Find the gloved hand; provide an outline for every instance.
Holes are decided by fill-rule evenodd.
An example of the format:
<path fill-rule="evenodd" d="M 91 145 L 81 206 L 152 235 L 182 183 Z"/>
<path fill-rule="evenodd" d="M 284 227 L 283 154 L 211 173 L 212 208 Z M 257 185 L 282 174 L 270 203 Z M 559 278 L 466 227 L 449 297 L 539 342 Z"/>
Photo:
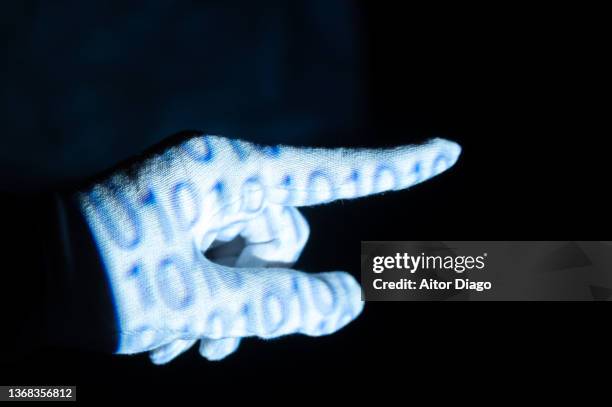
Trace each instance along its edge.
<path fill-rule="evenodd" d="M 315 336 L 333 333 L 355 318 L 363 308 L 360 286 L 350 274 L 341 271 L 309 274 L 288 268 L 297 260 L 308 238 L 308 224 L 296 208 L 409 187 L 444 171 L 457 161 L 461 148 L 452 142 L 436 138 L 424 144 L 380 150 L 300 148 L 285 146 L 264 147 L 241 141 L 214 136 L 193 136 L 79 192 L 78 197 L 83 212 L 96 241 L 110 281 L 118 315 L 119 353 L 128 354 L 150 351 L 153 363 L 166 363 L 200 340 L 200 354 L 211 360 L 219 360 L 235 350 L 241 338 L 251 336 L 270 338 L 293 333 Z"/>

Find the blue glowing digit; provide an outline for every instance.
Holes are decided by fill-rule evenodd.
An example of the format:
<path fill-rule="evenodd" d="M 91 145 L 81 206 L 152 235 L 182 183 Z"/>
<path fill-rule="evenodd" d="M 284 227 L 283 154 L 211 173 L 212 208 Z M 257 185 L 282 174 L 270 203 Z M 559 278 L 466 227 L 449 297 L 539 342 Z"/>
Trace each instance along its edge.
<path fill-rule="evenodd" d="M 244 280 L 243 277 L 239 271 L 231 269 L 227 269 L 223 280 L 226 287 L 232 289 L 237 290 L 243 288 L 243 284 Z"/>
<path fill-rule="evenodd" d="M 305 313 L 308 306 L 307 299 L 305 298 L 303 290 L 301 288 L 300 283 L 301 277 L 297 276 L 293 276 L 291 280 L 291 285 L 290 296 L 295 295 L 298 300 L 298 304 L 299 324 L 301 325 L 305 318 Z"/>
<path fill-rule="evenodd" d="M 169 308 L 178 310 L 186 308 L 192 305 L 195 299 L 194 284 L 192 276 L 187 269 L 186 265 L 180 257 L 174 256 L 162 259 L 158 266 L 156 279 L 157 287 L 161 296 L 165 303 Z M 171 274 L 175 274 L 176 279 L 171 279 Z M 180 280 L 180 285 L 175 282 Z"/>
<path fill-rule="evenodd" d="M 421 181 L 423 177 L 422 170 L 421 162 L 417 161 L 414 165 L 412 169 L 412 173 L 415 177 L 414 183 L 417 183 Z"/>
<path fill-rule="evenodd" d="M 178 182 L 173 188 L 171 192 L 171 201 L 173 206 L 174 212 L 180 227 L 185 230 L 188 230 L 196 224 L 200 216 L 201 204 L 197 190 L 191 182 Z M 187 217 L 185 208 L 186 204 L 180 197 L 186 194 L 190 201 L 194 210 L 190 218 Z"/>
<path fill-rule="evenodd" d="M 204 280 L 206 287 L 207 287 L 209 296 L 212 297 L 218 293 L 220 284 L 219 283 L 220 279 L 215 268 L 211 268 L 201 267 L 202 276 Z"/>
<path fill-rule="evenodd" d="M 247 213 L 255 213 L 259 211 L 262 207 L 264 203 L 265 199 L 265 189 L 258 176 L 252 176 L 245 180 L 242 186 L 242 210 Z M 261 196 L 256 197 L 257 200 L 253 206 L 250 200 L 255 194 L 259 194 Z"/>
<path fill-rule="evenodd" d="M 226 198 L 226 189 L 225 184 L 221 181 L 217 181 L 213 186 L 210 191 L 214 193 L 217 198 L 218 202 L 222 205 Z"/>
<path fill-rule="evenodd" d="M 284 300 L 278 295 L 271 293 L 265 293 L 261 303 L 262 309 L 262 320 L 264 331 L 266 335 L 272 335 L 287 322 L 287 312 Z M 279 306 L 278 310 L 280 315 L 277 315 L 276 310 L 271 307 Z"/>
<path fill-rule="evenodd" d="M 194 138 L 182 144 L 183 150 L 194 160 L 201 163 L 207 163 L 211 161 L 214 157 L 214 150 L 211 144 L 210 140 L 208 136 L 204 136 L 200 137 Z"/>
<path fill-rule="evenodd" d="M 348 183 L 352 183 L 355 185 L 354 196 L 356 196 L 360 195 L 360 182 L 361 176 L 358 169 L 353 169 L 350 174 L 346 181 L 347 185 Z"/>
<path fill-rule="evenodd" d="M 167 242 L 171 242 L 173 238 L 173 232 L 171 222 L 165 211 L 164 207 L 159 202 L 157 198 L 153 189 L 149 188 L 146 192 L 141 198 L 141 202 L 143 206 L 148 207 L 152 207 L 157 217 L 160 227 L 165 238 Z"/>
<path fill-rule="evenodd" d="M 116 188 L 112 188 L 113 193 L 106 197 L 102 197 L 97 189 L 92 190 L 89 195 L 89 199 L 102 224 L 113 241 L 122 249 L 134 249 L 140 242 L 142 238 L 143 228 L 138 214 L 120 189 Z M 126 214 L 129 221 L 129 226 L 122 223 L 119 226 L 115 221 L 118 217 L 113 209 L 111 212 L 107 207 L 109 200 L 115 200 L 116 205 L 112 205 L 114 209 L 122 209 Z M 129 232 L 130 228 L 132 232 L 130 237 Z"/>
<path fill-rule="evenodd" d="M 257 321 L 253 312 L 253 309 L 249 303 L 244 303 L 240 311 L 240 316 L 245 320 L 246 333 L 251 335 L 255 335 L 258 333 L 257 326 Z"/>
<path fill-rule="evenodd" d="M 295 188 L 293 186 L 293 179 L 290 175 L 286 175 L 281 182 L 280 187 L 286 191 L 287 195 L 285 199 L 283 204 L 286 206 L 290 205 L 294 202 L 295 198 L 294 196 L 295 192 Z"/>
<path fill-rule="evenodd" d="M 141 304 L 144 309 L 150 308 L 155 302 L 153 292 L 148 276 L 145 271 L 143 265 L 137 262 L 132 268 L 128 270 L 127 274 L 127 278 L 135 280 L 136 285 L 139 295 Z"/>
<path fill-rule="evenodd" d="M 433 164 L 433 168 L 436 174 L 440 173 L 446 170 L 449 166 L 449 158 L 443 153 L 439 153 L 436 157 Z"/>
<path fill-rule="evenodd" d="M 310 280 L 311 282 L 310 286 L 313 302 L 321 314 L 326 315 L 333 313 L 337 305 L 337 294 L 333 286 L 327 280 L 316 277 Z M 321 291 L 324 291 L 328 294 L 331 301 L 327 301 L 326 295 Z"/>
<path fill-rule="evenodd" d="M 242 146 L 240 141 L 233 139 L 228 139 L 229 143 L 232 148 L 237 156 L 238 156 L 239 160 L 243 161 L 248 155 L 247 151 Z"/>
<path fill-rule="evenodd" d="M 258 149 L 266 156 L 270 158 L 277 158 L 280 156 L 281 152 L 281 147 L 277 145 L 273 146 L 257 146 Z"/>
<path fill-rule="evenodd" d="M 190 266 L 193 269 L 200 271 L 204 281 L 206 287 L 208 291 L 208 295 L 212 297 L 218 292 L 220 279 L 217 273 L 215 268 L 206 267 L 206 262 L 205 258 L 203 254 L 198 248 L 195 244 L 192 247 L 192 257 L 191 255 L 192 262 Z M 212 230 L 211 233 L 215 233 Z"/>
<path fill-rule="evenodd" d="M 333 200 L 334 196 L 334 184 L 329 175 L 322 170 L 315 170 L 309 175 L 307 190 L 308 188 L 308 194 L 307 203 L 327 201 Z M 315 187 L 316 183 L 319 179 L 323 180 L 327 185 L 329 189 L 329 196 L 324 197 L 320 194 L 323 189 L 317 190 Z"/>
<path fill-rule="evenodd" d="M 374 175 L 373 180 L 374 187 L 374 191 L 383 191 L 389 189 L 395 189 L 398 185 L 398 176 L 393 168 L 386 164 L 381 164 L 377 166 Z M 380 185 L 382 177 L 386 173 L 390 173 L 393 179 L 393 186 L 390 188 L 388 188 L 384 185 Z"/>

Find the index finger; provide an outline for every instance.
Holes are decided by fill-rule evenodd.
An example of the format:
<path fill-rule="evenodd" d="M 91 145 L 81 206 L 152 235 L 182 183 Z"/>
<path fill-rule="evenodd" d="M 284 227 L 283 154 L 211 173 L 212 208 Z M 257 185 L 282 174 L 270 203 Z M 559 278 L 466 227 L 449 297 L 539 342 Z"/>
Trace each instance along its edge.
<path fill-rule="evenodd" d="M 455 164 L 461 152 L 461 147 L 456 143 L 444 139 L 436 138 L 419 145 L 408 145 L 387 149 L 355 149 L 339 148 L 335 149 L 284 147 L 277 148 L 275 157 L 269 157 L 259 163 L 268 201 L 277 204 L 295 206 L 304 206 L 320 204 L 340 199 L 350 199 L 388 191 L 405 189 L 440 174 Z"/>

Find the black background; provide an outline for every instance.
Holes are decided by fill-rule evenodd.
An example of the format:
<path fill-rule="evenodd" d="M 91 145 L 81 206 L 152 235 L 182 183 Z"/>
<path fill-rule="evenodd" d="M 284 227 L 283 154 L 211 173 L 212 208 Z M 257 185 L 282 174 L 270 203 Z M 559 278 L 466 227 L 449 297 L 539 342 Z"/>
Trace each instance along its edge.
<path fill-rule="evenodd" d="M 391 146 L 434 136 L 445 136 L 462 144 L 464 151 L 458 164 L 450 171 L 411 190 L 302 210 L 311 224 L 311 238 L 296 268 L 315 272 L 342 268 L 358 276 L 360 240 L 522 240 L 606 239 L 609 234 L 607 188 L 607 134 L 594 121 L 604 108 L 595 99 L 601 88 L 596 76 L 601 69 L 600 28 L 596 12 L 531 6 L 405 6 L 362 1 L 354 4 L 359 37 L 363 105 L 352 129 L 321 131 L 314 142 L 331 146 Z M 530 389 L 563 395 L 577 388 L 561 384 L 592 372 L 592 365 L 609 366 L 609 334 L 610 308 L 602 303 L 368 303 L 361 317 L 335 335 L 319 338 L 293 336 L 271 341 L 245 340 L 235 354 L 219 364 L 202 360 L 195 348 L 164 367 L 153 366 L 145 355 L 127 357 L 64 349 L 40 349 L 3 368 L 9 384 L 77 384 L 79 400 L 115 399 L 122 396 L 137 400 L 183 398 L 202 404 L 223 400 L 281 401 L 298 402 L 311 395 L 323 403 L 331 393 L 339 400 L 367 395 L 403 397 L 406 403 L 419 396 L 461 398 L 494 389 L 504 398 L 521 400 Z M 135 135 L 133 147 L 123 147 L 118 156 L 147 147 Z M 591 392 L 601 389 L 594 378 Z M 554 386 L 543 385 L 553 378 Z"/>

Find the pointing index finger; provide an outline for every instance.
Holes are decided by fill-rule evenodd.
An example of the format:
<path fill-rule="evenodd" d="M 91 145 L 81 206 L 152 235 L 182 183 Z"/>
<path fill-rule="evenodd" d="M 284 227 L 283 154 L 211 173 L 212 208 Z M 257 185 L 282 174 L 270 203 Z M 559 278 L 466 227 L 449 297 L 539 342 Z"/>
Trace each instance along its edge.
<path fill-rule="evenodd" d="M 461 147 L 455 143 L 444 139 L 436 138 L 419 145 L 408 145 L 387 149 L 348 149 L 344 148 L 332 149 L 285 147 L 279 148 L 276 156 L 260 161 L 260 167 L 265 183 L 268 200 L 276 204 L 296 206 L 304 206 L 324 203 L 339 199 L 347 199 L 356 198 L 391 190 L 401 190 L 424 181 L 446 170 L 455 164 L 461 152 Z"/>

